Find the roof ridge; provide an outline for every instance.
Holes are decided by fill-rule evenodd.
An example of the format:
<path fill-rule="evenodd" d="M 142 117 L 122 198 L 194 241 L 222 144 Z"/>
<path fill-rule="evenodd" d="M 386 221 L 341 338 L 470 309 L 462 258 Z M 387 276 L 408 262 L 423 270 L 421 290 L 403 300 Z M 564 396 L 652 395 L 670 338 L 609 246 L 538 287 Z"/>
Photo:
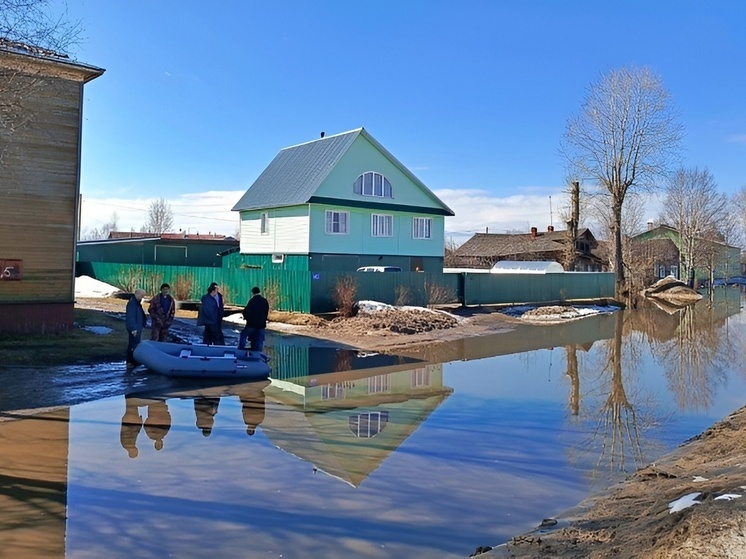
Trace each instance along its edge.
<path fill-rule="evenodd" d="M 360 128 L 354 129 L 348 131 L 335 134 L 334 135 L 326 136 L 297 144 L 292 145 L 281 149 L 280 151 L 283 151 L 295 148 L 313 143 L 322 141 L 354 133 L 358 133 L 362 132 L 365 128 L 361 127 Z"/>

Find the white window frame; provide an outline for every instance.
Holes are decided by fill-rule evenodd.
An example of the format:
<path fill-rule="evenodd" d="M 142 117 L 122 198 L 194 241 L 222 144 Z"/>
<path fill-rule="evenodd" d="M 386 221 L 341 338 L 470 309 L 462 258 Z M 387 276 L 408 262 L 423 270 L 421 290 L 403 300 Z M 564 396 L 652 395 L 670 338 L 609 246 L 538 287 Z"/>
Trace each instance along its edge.
<path fill-rule="evenodd" d="M 413 239 L 424 240 L 428 240 L 432 239 L 432 218 L 428 217 L 412 217 L 412 235 Z"/>
<path fill-rule="evenodd" d="M 371 237 L 393 237 L 393 215 L 385 214 L 371 214 Z"/>
<path fill-rule="evenodd" d="M 350 218 L 350 213 L 345 211 L 329 210 L 325 210 L 325 233 L 332 235 L 345 235 L 349 234 Z M 343 215 L 345 219 L 340 219 Z"/>
<path fill-rule="evenodd" d="M 266 212 L 262 212 L 260 216 L 260 234 L 265 235 L 269 235 L 269 214 Z"/>
<path fill-rule="evenodd" d="M 368 171 L 358 176 L 353 185 L 353 190 L 360 195 L 365 196 L 387 198 L 393 198 L 393 188 L 388 178 L 381 173 L 373 171 Z"/>

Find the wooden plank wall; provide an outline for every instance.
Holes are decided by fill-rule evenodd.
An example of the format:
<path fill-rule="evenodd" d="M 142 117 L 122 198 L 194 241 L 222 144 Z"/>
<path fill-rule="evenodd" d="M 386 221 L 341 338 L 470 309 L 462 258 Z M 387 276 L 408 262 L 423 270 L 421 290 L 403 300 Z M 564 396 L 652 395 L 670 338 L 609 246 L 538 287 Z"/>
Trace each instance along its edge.
<path fill-rule="evenodd" d="M 78 189 L 80 107 L 82 83 L 58 78 L 37 76 L 26 77 L 15 75 L 13 79 L 30 81 L 19 106 L 26 116 L 25 123 L 11 134 L 5 132 L 0 135 L 0 197 L 0 259 L 23 259 L 23 278 L 19 281 L 0 281 L 0 303 L 45 302 L 73 302 L 73 269 Z"/>

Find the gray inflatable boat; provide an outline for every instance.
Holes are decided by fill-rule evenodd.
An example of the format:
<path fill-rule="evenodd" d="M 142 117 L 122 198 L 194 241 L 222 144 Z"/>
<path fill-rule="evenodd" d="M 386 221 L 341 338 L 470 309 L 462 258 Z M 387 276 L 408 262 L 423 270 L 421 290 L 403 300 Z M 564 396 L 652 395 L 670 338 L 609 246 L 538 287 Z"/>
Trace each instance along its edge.
<path fill-rule="evenodd" d="M 269 357 L 262 352 L 239 349 L 233 346 L 191 344 L 180 344 L 164 342 L 143 341 L 135 348 L 134 358 L 149 369 L 160 374 L 175 377 L 206 378 L 267 379 L 272 370 L 268 363 Z"/>

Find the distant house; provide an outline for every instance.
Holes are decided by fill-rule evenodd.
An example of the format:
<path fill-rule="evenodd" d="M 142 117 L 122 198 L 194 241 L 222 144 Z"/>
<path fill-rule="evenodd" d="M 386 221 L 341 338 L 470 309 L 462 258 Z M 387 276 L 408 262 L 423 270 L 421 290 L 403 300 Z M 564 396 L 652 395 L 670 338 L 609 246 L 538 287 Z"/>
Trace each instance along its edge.
<path fill-rule="evenodd" d="M 444 242 L 444 218 L 455 214 L 410 171 L 365 130 L 361 128 L 332 136 L 328 136 L 281 150 L 232 209 L 240 214 L 240 251 L 247 264 L 269 269 L 320 271 L 354 271 L 363 266 L 397 266 L 406 271 L 441 271 L 443 266 Z"/>
<path fill-rule="evenodd" d="M 556 230 L 550 225 L 546 231 L 540 231 L 535 227 L 531 228 L 530 233 L 510 234 L 477 233 L 454 251 L 453 257 L 456 264 L 461 267 L 490 268 L 497 262 L 505 260 L 516 261 L 557 261 L 568 271 L 602 272 L 608 268 L 608 260 L 603 258 L 599 252 L 600 245 L 588 228 L 579 229 L 574 248 L 569 233 L 564 230 Z"/>
<path fill-rule="evenodd" d="M 77 259 L 78 263 L 103 262 L 146 265 L 150 264 L 207 267 L 222 267 L 222 255 L 238 250 L 239 244 L 238 240 L 229 236 L 212 234 L 160 233 L 162 234 L 134 232 L 111 232 L 108 239 L 84 241 L 79 242 L 77 248 Z M 84 272 L 82 265 L 79 272 Z"/>
<path fill-rule="evenodd" d="M 681 251 L 682 240 L 677 229 L 664 224 L 654 227 L 651 222 L 648 230 L 631 238 L 630 243 L 633 258 L 639 263 L 643 263 L 649 271 L 648 281 L 655 280 L 671 275 L 686 282 L 689 278 L 681 277 L 684 267 Z M 695 262 L 694 279 L 699 282 L 708 280 L 711 267 L 714 279 L 730 278 L 741 274 L 741 250 L 737 247 L 731 246 L 719 239 L 708 238 L 698 240 L 698 248 Z"/>
<path fill-rule="evenodd" d="M 0 190 L 2 197 L 0 204 L 0 332 L 48 333 L 70 330 L 73 325 L 75 247 L 77 236 L 83 92 L 84 85 L 104 73 L 103 69 L 70 60 L 67 56 L 0 38 Z"/>

